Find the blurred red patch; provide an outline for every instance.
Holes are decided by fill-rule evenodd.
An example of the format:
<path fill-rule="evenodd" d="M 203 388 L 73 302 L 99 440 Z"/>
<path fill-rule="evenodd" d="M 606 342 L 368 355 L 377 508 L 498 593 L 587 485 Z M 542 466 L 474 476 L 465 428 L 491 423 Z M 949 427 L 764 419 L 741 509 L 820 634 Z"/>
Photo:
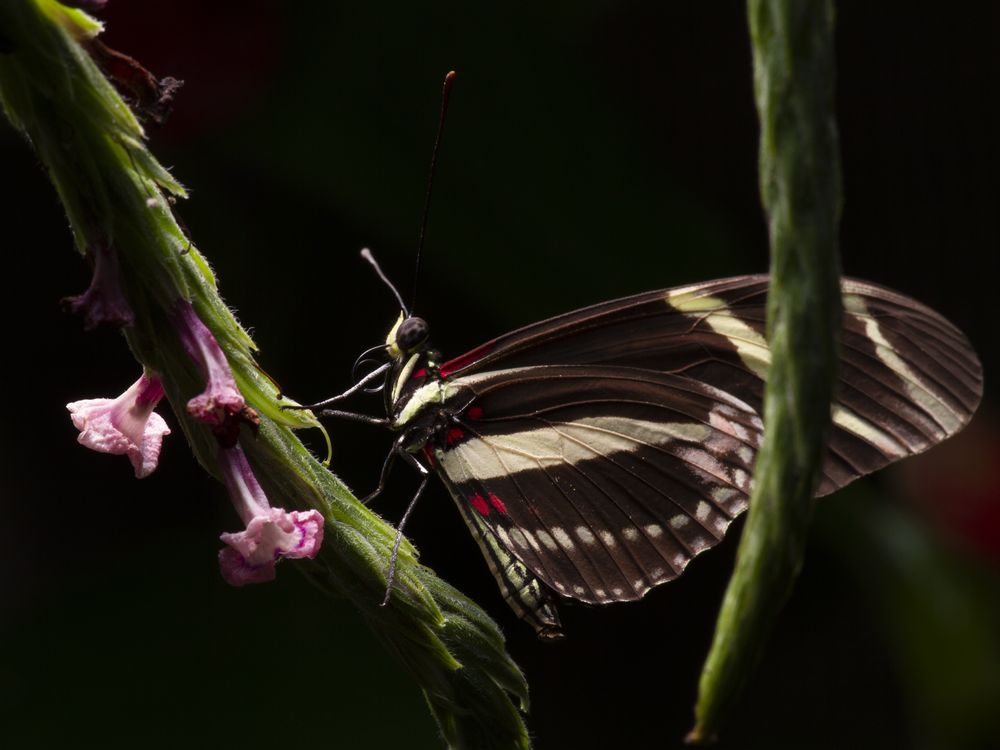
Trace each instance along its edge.
<path fill-rule="evenodd" d="M 924 513 L 951 536 L 958 539 L 963 545 L 974 548 L 1000 565 L 1000 423 L 988 405 L 983 405 L 968 427 L 958 435 L 918 457 L 901 462 L 897 473 L 906 496 L 916 501 Z"/>

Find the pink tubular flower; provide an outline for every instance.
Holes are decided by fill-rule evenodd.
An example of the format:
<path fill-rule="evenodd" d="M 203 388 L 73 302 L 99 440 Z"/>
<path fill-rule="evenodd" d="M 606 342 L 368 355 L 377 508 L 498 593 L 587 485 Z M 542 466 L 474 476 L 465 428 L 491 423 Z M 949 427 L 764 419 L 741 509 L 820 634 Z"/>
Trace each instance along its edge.
<path fill-rule="evenodd" d="M 223 533 L 220 538 L 228 546 L 219 552 L 219 562 L 222 575 L 226 582 L 234 586 L 270 581 L 275 578 L 275 563 L 280 558 L 314 558 L 323 540 L 324 518 L 317 510 L 289 512 L 281 508 L 271 507 L 251 468 L 241 447 L 237 445 L 230 448 L 220 448 L 219 455 L 225 483 L 235 507 L 246 526 L 244 531 L 236 533 Z"/>
<path fill-rule="evenodd" d="M 90 399 L 73 402 L 67 405 L 74 426 L 80 431 L 78 442 L 94 450 L 107 453 L 127 455 L 133 466 L 137 478 L 146 477 L 157 467 L 163 437 L 171 432 L 162 418 L 153 411 L 165 392 L 158 378 L 144 372 L 138 381 L 116 399 Z"/>
<path fill-rule="evenodd" d="M 84 327 L 89 330 L 103 323 L 119 326 L 131 326 L 134 322 L 134 314 L 120 288 L 117 254 L 109 244 L 100 244 L 88 248 L 88 252 L 93 258 L 94 263 L 91 284 L 83 294 L 65 299 L 70 311 L 84 315 Z"/>
<path fill-rule="evenodd" d="M 246 403 L 238 388 L 227 360 L 213 335 L 200 319 L 190 302 L 181 299 L 174 307 L 174 318 L 180 340 L 186 351 L 199 368 L 206 379 L 205 391 L 190 400 L 187 405 L 188 412 L 196 419 L 218 428 L 229 418 L 240 414 Z"/>

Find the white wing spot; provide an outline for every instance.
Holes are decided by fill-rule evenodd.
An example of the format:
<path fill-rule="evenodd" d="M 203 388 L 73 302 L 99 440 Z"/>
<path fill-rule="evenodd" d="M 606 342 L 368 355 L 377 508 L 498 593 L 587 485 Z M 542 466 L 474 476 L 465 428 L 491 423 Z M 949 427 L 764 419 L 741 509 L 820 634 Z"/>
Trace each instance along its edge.
<path fill-rule="evenodd" d="M 741 402 L 736 402 L 742 408 L 738 409 L 729 404 L 718 404 L 712 407 L 709 412 L 709 423 L 715 431 L 727 437 L 736 439 L 743 442 L 753 442 L 750 433 L 740 421 L 750 416 L 752 418 L 754 414 L 750 406 Z"/>
<path fill-rule="evenodd" d="M 663 528 L 658 524 L 649 524 L 644 527 L 644 530 L 649 537 L 653 538 L 657 538 L 663 535 Z"/>
<path fill-rule="evenodd" d="M 606 530 L 601 530 L 599 534 L 602 541 L 606 547 L 611 548 L 616 547 L 617 541 L 614 536 L 610 531 Z"/>
<path fill-rule="evenodd" d="M 704 521 L 709 516 L 711 509 L 708 503 L 704 501 L 699 501 L 696 508 L 695 515 L 699 521 Z"/>
<path fill-rule="evenodd" d="M 743 441 L 750 442 L 750 434 L 744 425 L 732 421 L 730 424 L 734 436 Z"/>
<path fill-rule="evenodd" d="M 601 599 L 606 598 L 606 591 L 601 588 L 596 588 L 593 592 L 596 597 Z"/>
<path fill-rule="evenodd" d="M 524 534 L 529 544 L 535 552 L 540 552 L 540 547 L 537 541 L 532 533 L 528 530 L 524 530 Z"/>
<path fill-rule="evenodd" d="M 736 467 L 732 472 L 732 481 L 739 487 L 744 488 L 749 487 L 750 479 L 750 475 L 744 470 Z"/>
<path fill-rule="evenodd" d="M 505 528 L 498 526 L 495 530 L 497 536 L 505 547 L 509 548 L 511 545 L 511 541 L 507 532 Z"/>
<path fill-rule="evenodd" d="M 671 527 L 675 529 L 679 529 L 682 528 L 688 524 L 690 520 L 688 516 L 683 514 L 679 514 L 672 517 L 669 522 Z"/>
<path fill-rule="evenodd" d="M 707 549 L 711 546 L 708 540 L 702 536 L 698 536 L 691 540 L 689 544 L 694 554 L 696 554 Z"/>
<path fill-rule="evenodd" d="M 718 504 L 724 506 L 728 505 L 733 499 L 740 494 L 739 490 L 731 487 L 720 486 L 714 488 L 711 492 L 712 499 Z"/>
<path fill-rule="evenodd" d="M 528 544 L 527 540 L 523 532 L 517 528 L 512 528 L 509 533 L 510 539 L 517 545 L 523 548 L 527 548 Z"/>
<path fill-rule="evenodd" d="M 575 544 L 563 528 L 558 526 L 552 528 L 552 534 L 557 542 L 566 550 L 572 550 L 575 548 Z"/>
<path fill-rule="evenodd" d="M 617 597 L 621 597 L 624 593 L 623 589 L 619 587 L 616 587 L 612 589 L 612 594 Z"/>
<path fill-rule="evenodd" d="M 673 556 L 671 562 L 675 569 L 679 572 L 683 570 L 686 566 L 689 561 L 688 557 L 682 553 L 678 553 Z"/>
<path fill-rule="evenodd" d="M 622 530 L 622 536 L 628 541 L 633 542 L 637 540 L 639 536 L 638 530 L 634 527 L 627 527 Z"/>
<path fill-rule="evenodd" d="M 576 527 L 575 532 L 580 541 L 587 545 L 594 545 L 596 538 L 590 529 L 583 525 Z"/>
<path fill-rule="evenodd" d="M 700 448 L 686 447 L 678 450 L 677 454 L 681 459 L 714 477 L 723 478 L 727 476 L 726 467 L 721 463 L 717 457 Z"/>
<path fill-rule="evenodd" d="M 665 575 L 665 571 L 663 567 L 658 567 L 649 572 L 649 576 L 652 581 L 657 582 L 663 579 Z"/>
<path fill-rule="evenodd" d="M 539 529 L 536 533 L 537 537 L 545 547 L 551 551 L 557 551 L 558 546 L 550 534 L 545 529 Z"/>
<path fill-rule="evenodd" d="M 582 595 L 585 594 L 586 590 L 583 586 L 578 585 L 574 585 L 573 589 L 574 593 L 578 595 Z"/>

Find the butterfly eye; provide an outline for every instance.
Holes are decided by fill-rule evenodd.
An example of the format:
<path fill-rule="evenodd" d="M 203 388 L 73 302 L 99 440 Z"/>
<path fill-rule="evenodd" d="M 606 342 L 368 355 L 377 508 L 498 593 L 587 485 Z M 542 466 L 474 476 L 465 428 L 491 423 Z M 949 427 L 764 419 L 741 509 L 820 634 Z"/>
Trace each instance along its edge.
<path fill-rule="evenodd" d="M 396 344 L 403 352 L 411 352 L 417 349 L 427 340 L 429 333 L 429 328 L 426 321 L 418 317 L 409 317 L 399 327 L 396 334 Z"/>

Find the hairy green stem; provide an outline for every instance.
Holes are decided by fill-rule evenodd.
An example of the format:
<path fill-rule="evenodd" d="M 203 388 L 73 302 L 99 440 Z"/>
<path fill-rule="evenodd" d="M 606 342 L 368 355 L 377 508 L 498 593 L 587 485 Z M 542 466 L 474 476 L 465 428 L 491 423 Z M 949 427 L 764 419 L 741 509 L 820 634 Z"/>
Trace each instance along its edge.
<path fill-rule="evenodd" d="M 389 606 L 381 607 L 395 530 L 358 502 L 344 485 L 308 452 L 291 430 L 317 425 L 309 413 L 282 410 L 274 384 L 255 366 L 253 342 L 220 298 L 210 266 L 176 223 L 166 196 L 184 196 L 183 188 L 146 149 L 141 125 L 87 52 L 102 26 L 87 15 L 51 0 L 3 0 L 0 4 L 0 99 L 10 121 L 29 138 L 65 206 L 79 250 L 95 260 L 98 248 L 112 247 L 122 291 L 136 320 L 123 331 L 136 358 L 161 378 L 176 416 L 201 464 L 218 479 L 217 440 L 207 426 L 190 418 L 184 405 L 204 388 L 204 380 L 180 344 L 170 314 L 178 300 L 188 300 L 223 349 L 246 402 L 261 416 L 256 438 L 244 428 L 240 443 L 268 496 L 283 506 L 320 510 L 326 520 L 326 537 L 318 558 L 297 565 L 322 588 L 353 601 L 377 634 L 420 684 L 448 745 L 457 748 L 527 748 L 530 742 L 519 710 L 527 706 L 527 687 L 521 672 L 508 656 L 499 630 L 479 607 L 418 563 L 415 549 L 406 541 L 401 547 L 395 585 Z M 282 294 L 300 282 L 283 279 Z"/>
<path fill-rule="evenodd" d="M 748 0 L 748 12 L 753 51 L 756 99 L 761 125 L 759 164 L 761 199 L 768 218 L 771 247 L 771 278 L 768 303 L 767 336 L 772 356 L 765 393 L 763 442 L 757 459 L 749 511 L 733 575 L 723 601 L 713 642 L 700 681 L 695 725 L 688 740 L 705 742 L 715 736 L 759 659 L 766 639 L 801 567 L 816 488 L 830 422 L 830 406 L 836 380 L 841 307 L 839 286 L 838 227 L 840 204 L 840 170 L 834 112 L 833 1 Z"/>

